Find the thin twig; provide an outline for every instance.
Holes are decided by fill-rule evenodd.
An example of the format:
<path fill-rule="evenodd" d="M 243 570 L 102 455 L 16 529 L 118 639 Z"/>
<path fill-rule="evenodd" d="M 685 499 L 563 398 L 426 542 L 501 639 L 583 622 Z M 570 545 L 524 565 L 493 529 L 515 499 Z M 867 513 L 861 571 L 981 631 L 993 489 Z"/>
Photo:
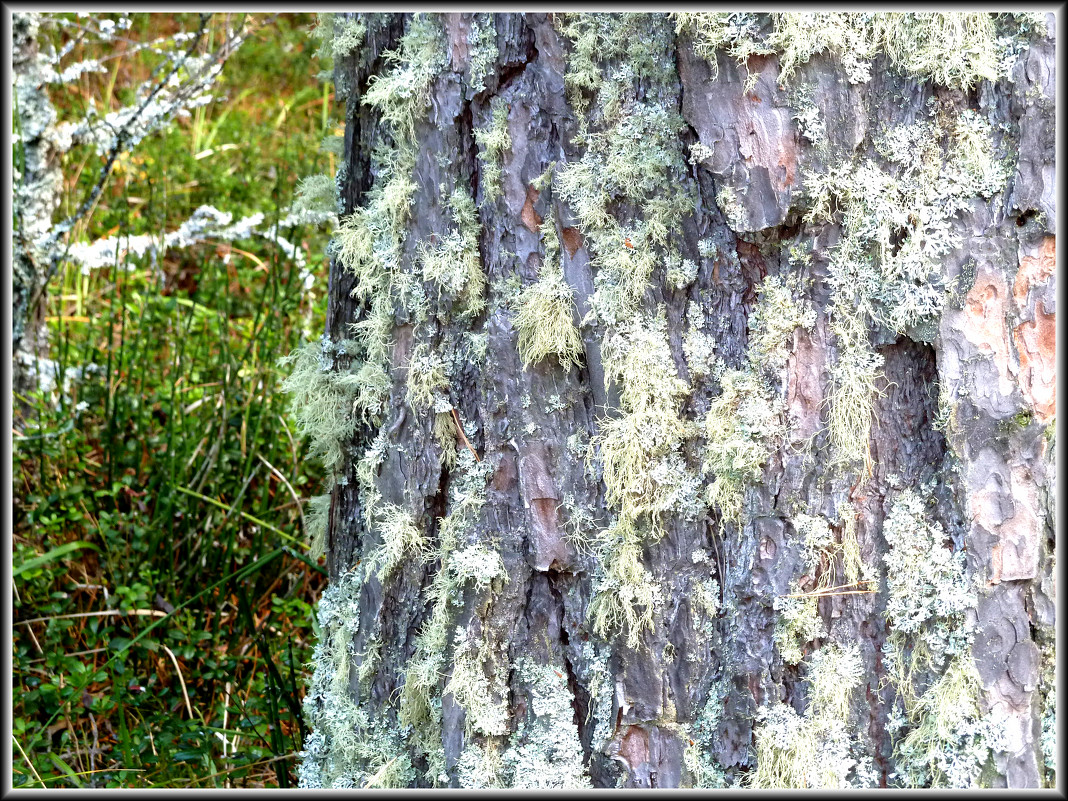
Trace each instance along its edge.
<path fill-rule="evenodd" d="M 257 453 L 257 456 L 284 485 L 288 490 L 296 503 L 301 520 L 302 531 L 307 535 L 307 529 L 304 515 L 302 505 L 297 494 L 284 475 L 267 460 L 261 454 Z"/>
<path fill-rule="evenodd" d="M 465 434 L 456 410 L 454 406 L 451 410 L 457 429 L 457 431 L 463 443 L 471 452 L 474 456 L 477 462 L 481 461 L 477 453 L 468 440 Z"/>
<path fill-rule="evenodd" d="M 24 750 L 16 737 L 12 733 L 12 739 L 18 749 L 26 761 L 31 771 L 39 784 L 43 787 L 45 786 L 40 776 L 36 770 L 32 762 Z"/>
<path fill-rule="evenodd" d="M 88 612 L 74 613 L 34 618 L 22 621 L 15 621 L 15 625 L 25 625 L 53 620 L 92 617 L 117 616 L 130 615 L 160 617 L 166 617 L 167 613 L 158 610 L 144 609 L 136 609 L 125 612 L 118 610 L 112 610 Z"/>
<path fill-rule="evenodd" d="M 161 643 L 161 647 L 166 651 L 174 665 L 179 679 L 184 700 L 190 720 L 194 719 L 193 713 L 187 692 L 186 687 L 180 666 L 175 656 L 169 647 Z"/>

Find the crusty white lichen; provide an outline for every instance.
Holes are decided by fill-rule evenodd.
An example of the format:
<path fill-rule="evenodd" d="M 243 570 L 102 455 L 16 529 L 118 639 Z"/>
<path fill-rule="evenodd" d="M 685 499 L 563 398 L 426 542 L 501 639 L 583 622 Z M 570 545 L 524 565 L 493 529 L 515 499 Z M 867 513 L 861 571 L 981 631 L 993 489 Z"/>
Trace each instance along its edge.
<path fill-rule="evenodd" d="M 517 789 L 578 789 L 591 787 L 577 730 L 573 723 L 573 698 L 563 671 L 549 664 L 536 664 L 527 658 L 516 663 L 517 676 L 530 693 L 527 714 L 521 721 L 502 758 L 508 786 Z"/>
<path fill-rule="evenodd" d="M 912 787 L 975 787 L 991 753 L 1002 747 L 1003 725 L 989 712 L 984 714 L 979 705 L 981 686 L 971 652 L 977 597 L 976 586 L 967 574 L 963 551 L 947 549 L 945 530 L 933 520 L 921 493 L 905 488 L 895 500 L 882 529 L 889 548 L 884 557 L 888 595 L 886 614 L 890 632 L 884 645 L 884 662 L 897 696 L 889 724 L 895 743 L 896 772 L 894 784 Z"/>
<path fill-rule="evenodd" d="M 804 713 L 800 716 L 792 706 L 779 702 L 760 710 L 754 735 L 756 750 L 754 770 L 749 777 L 751 787 L 763 789 L 845 789 L 860 786 L 872 786 L 872 777 L 858 780 L 855 725 L 851 711 L 852 699 L 864 676 L 863 664 L 856 644 L 847 647 L 831 642 L 814 652 L 808 661 L 807 687 L 808 699 Z"/>

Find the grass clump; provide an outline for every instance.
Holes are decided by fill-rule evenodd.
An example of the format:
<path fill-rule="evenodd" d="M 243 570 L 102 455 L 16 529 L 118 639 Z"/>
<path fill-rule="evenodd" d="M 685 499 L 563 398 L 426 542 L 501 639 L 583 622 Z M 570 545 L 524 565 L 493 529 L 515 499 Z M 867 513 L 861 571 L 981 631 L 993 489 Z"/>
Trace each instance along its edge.
<path fill-rule="evenodd" d="M 517 346 L 526 368 L 553 354 L 565 369 L 582 364 L 578 358 L 584 351 L 582 339 L 573 321 L 575 311 L 574 292 L 565 279 L 560 264 L 560 245 L 554 219 L 551 215 L 540 227 L 545 245 L 545 257 L 536 282 L 525 290 L 521 297 L 516 322 L 518 336 Z"/>

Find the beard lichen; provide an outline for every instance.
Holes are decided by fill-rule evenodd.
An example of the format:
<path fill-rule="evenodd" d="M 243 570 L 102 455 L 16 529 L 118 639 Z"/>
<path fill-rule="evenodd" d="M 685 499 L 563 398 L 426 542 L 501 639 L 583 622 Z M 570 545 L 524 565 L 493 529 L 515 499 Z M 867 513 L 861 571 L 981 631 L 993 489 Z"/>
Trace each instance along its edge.
<path fill-rule="evenodd" d="M 508 130 L 508 118 L 509 106 L 501 97 L 494 97 L 490 104 L 491 114 L 487 127 L 475 129 L 474 134 L 475 141 L 482 149 L 481 159 L 482 163 L 481 184 L 483 191 L 484 202 L 493 203 L 501 194 L 501 170 L 504 153 L 512 148 L 511 136 Z"/>
<path fill-rule="evenodd" d="M 863 665 L 857 645 L 847 647 L 831 642 L 813 653 L 808 662 L 808 702 L 803 715 L 799 715 L 792 706 L 779 702 L 758 711 L 759 724 L 755 730 L 755 769 L 750 775 L 750 786 L 759 789 L 842 789 L 877 786 L 874 770 L 855 754 L 858 749 L 855 715 L 851 715 L 852 699 L 863 678 Z"/>
<path fill-rule="evenodd" d="M 579 366 L 583 348 L 583 342 L 573 319 L 575 314 L 574 291 L 566 281 L 560 263 L 560 244 L 554 215 L 549 215 L 540 227 L 545 253 L 537 282 L 523 291 L 515 321 L 518 336 L 517 346 L 526 369 L 550 355 L 555 355 L 562 367 Z"/>
<path fill-rule="evenodd" d="M 677 32 L 690 34 L 695 53 L 709 62 L 714 79 L 717 74 L 716 53 L 721 50 L 744 66 L 751 55 L 779 55 L 780 83 L 788 82 L 797 68 L 817 54 L 826 52 L 839 61 L 850 83 L 865 83 L 871 79 L 873 62 L 880 56 L 901 73 L 966 91 L 982 80 L 994 81 L 1009 74 L 1020 48 L 1020 42 L 1046 26 L 1041 14 L 1033 12 L 992 14 L 985 12 L 918 13 L 908 12 L 842 13 L 785 12 L 766 15 L 749 12 L 674 13 Z M 757 78 L 750 73 L 743 89 L 750 92 Z"/>
<path fill-rule="evenodd" d="M 310 439 L 309 454 L 321 459 L 329 474 L 333 475 L 340 469 L 344 456 L 343 449 L 355 430 L 356 420 L 353 407 L 358 394 L 353 375 L 336 371 L 331 356 L 335 348 L 310 341 L 279 361 L 280 366 L 293 365 L 290 373 L 280 386 L 290 395 L 289 408 L 296 422 L 299 435 Z"/>
<path fill-rule="evenodd" d="M 989 712 L 984 714 L 979 705 L 981 686 L 972 655 L 977 589 L 966 573 L 964 553 L 945 548 L 946 534 L 941 525 L 929 519 L 923 495 L 906 488 L 895 501 L 882 529 L 889 547 L 885 557 L 888 597 L 886 615 L 890 631 L 883 648 L 887 672 L 896 694 L 889 725 L 894 736 L 896 772 L 892 779 L 903 787 L 978 787 L 981 774 L 993 751 L 1000 749 L 1004 734 L 1002 724 Z"/>

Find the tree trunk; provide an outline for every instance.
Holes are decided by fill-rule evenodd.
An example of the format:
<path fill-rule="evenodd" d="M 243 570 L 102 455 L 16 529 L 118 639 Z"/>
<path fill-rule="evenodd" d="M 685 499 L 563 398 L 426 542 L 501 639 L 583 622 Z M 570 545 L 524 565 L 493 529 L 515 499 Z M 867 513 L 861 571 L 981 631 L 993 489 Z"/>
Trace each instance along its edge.
<path fill-rule="evenodd" d="M 297 410 L 336 473 L 323 518 L 331 582 L 319 605 L 320 638 L 305 706 L 312 729 L 300 773 L 305 786 L 823 786 L 1045 786 L 1053 782 L 1055 289 L 1053 172 L 1054 22 L 1028 15 L 751 15 L 341 14 L 332 23 L 337 96 L 346 102 L 345 164 L 337 179 L 345 217 L 335 237 L 326 337 L 299 360 L 291 383 L 306 390 Z"/>

